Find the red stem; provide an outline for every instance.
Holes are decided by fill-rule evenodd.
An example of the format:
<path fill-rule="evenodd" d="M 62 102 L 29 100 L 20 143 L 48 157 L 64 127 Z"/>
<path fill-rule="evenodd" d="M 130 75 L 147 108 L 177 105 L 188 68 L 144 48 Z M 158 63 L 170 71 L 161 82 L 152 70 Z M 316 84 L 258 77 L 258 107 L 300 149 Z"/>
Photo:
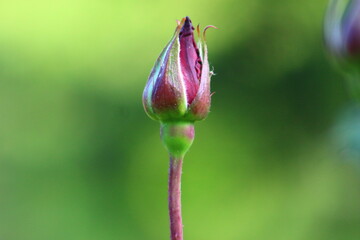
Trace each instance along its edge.
<path fill-rule="evenodd" d="M 183 160 L 182 158 L 170 157 L 169 180 L 169 188 L 168 190 L 169 198 L 168 197 L 169 204 L 170 228 L 171 232 L 171 240 L 183 240 L 183 227 L 182 223 L 181 204 L 181 184 L 182 164 Z"/>

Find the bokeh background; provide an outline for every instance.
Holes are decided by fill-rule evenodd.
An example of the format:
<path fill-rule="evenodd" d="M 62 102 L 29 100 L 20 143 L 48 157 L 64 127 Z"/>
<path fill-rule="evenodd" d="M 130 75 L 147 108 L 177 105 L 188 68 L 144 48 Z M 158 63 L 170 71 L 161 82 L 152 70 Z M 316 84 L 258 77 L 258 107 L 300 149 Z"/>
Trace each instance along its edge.
<path fill-rule="evenodd" d="M 353 240 L 360 239 L 360 173 L 358 152 L 360 124 L 358 112 L 353 110 L 343 77 L 331 65 L 323 47 L 322 26 L 327 0 L 246 0 L 178 1 L 68 0 L 56 1 L 34 0 L 0 0 L 0 240 L 148 240 L 169 239 L 167 208 L 167 154 L 159 139 L 159 124 L 149 119 L 143 111 L 141 97 L 148 75 L 158 55 L 173 34 L 177 19 L 189 15 L 195 23 L 216 25 L 220 30 L 210 29 L 207 34 L 210 60 L 216 74 L 212 82 L 213 95 L 212 111 L 207 120 L 196 124 L 196 139 L 185 159 L 183 177 L 183 209 L 185 240 Z"/>

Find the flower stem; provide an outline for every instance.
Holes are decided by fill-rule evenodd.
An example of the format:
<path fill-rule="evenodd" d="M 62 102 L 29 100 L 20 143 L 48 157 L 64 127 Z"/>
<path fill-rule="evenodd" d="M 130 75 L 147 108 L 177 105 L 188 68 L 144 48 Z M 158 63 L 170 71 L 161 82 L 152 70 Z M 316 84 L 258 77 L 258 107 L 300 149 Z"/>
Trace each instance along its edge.
<path fill-rule="evenodd" d="M 186 153 L 192 144 L 193 140 L 194 140 L 195 132 L 193 123 L 187 122 L 166 122 L 161 124 L 161 130 L 160 132 L 161 138 L 170 155 L 170 160 L 168 190 L 168 201 L 170 221 L 171 240 L 183 240 L 183 229 L 181 211 L 181 182 L 182 168 L 183 158 Z"/>
<path fill-rule="evenodd" d="M 170 156 L 169 178 L 168 193 L 170 224 L 171 236 L 171 240 L 183 240 L 183 227 L 182 223 L 181 204 L 181 179 L 182 169 L 183 157 L 176 157 Z"/>

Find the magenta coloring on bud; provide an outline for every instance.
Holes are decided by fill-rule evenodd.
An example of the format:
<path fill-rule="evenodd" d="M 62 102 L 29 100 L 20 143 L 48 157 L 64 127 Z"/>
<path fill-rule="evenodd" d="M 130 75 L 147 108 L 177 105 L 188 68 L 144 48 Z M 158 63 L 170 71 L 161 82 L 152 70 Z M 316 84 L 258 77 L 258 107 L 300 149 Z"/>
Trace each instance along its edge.
<path fill-rule="evenodd" d="M 348 5 L 344 15 L 343 24 L 345 39 L 345 43 L 346 49 L 349 55 L 351 56 L 355 56 L 359 57 L 360 51 L 360 1 L 358 0 L 353 0 L 348 3 Z"/>
<path fill-rule="evenodd" d="M 194 28 L 189 17 L 185 17 L 179 22 L 173 37 L 161 53 L 153 68 L 143 93 L 143 104 L 146 112 L 153 119 L 165 122 L 168 121 L 194 121 L 204 119 L 208 114 L 210 107 L 211 98 L 210 85 L 210 79 L 212 74 L 209 70 L 209 66 L 207 58 L 207 48 L 205 40 L 205 32 L 208 27 L 206 27 L 202 35 L 197 27 L 198 37 L 198 44 L 196 44 L 194 37 Z"/>
<path fill-rule="evenodd" d="M 360 58 L 360 0 L 332 0 L 330 1 L 325 21 L 325 40 L 326 44 L 330 51 L 334 56 L 342 59 L 351 58 Z"/>
<path fill-rule="evenodd" d="M 181 30 L 179 35 L 180 43 L 180 61 L 182 68 L 182 72 L 185 84 L 187 97 L 187 103 L 191 104 L 195 97 L 197 93 L 200 84 L 200 80 L 202 67 L 202 62 L 200 56 L 199 51 L 196 45 L 193 34 L 194 27 L 192 26 L 191 21 L 187 16 L 185 22 Z"/>

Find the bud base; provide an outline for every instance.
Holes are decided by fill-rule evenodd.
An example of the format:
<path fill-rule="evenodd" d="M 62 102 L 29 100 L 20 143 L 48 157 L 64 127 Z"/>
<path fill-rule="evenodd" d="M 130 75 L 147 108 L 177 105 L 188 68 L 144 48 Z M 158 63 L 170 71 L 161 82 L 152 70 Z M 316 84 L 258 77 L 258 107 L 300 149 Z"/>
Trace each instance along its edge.
<path fill-rule="evenodd" d="M 162 140 L 170 155 L 174 157 L 183 157 L 188 150 L 192 144 L 195 135 L 194 124 L 187 122 L 164 122 L 166 123 L 161 123 L 160 134 Z"/>

